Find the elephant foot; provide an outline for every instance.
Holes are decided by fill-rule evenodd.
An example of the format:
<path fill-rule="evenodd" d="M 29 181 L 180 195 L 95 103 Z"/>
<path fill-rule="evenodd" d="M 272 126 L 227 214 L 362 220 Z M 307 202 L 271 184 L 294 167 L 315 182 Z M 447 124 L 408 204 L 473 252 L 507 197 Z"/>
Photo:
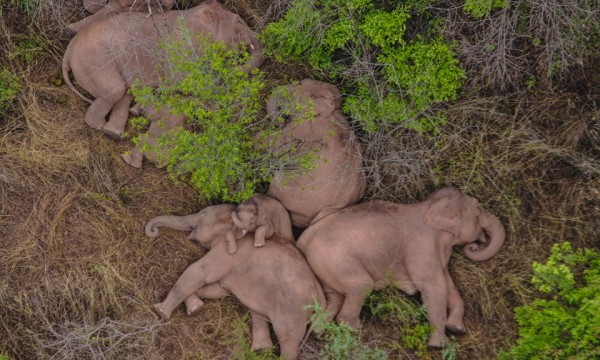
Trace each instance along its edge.
<path fill-rule="evenodd" d="M 129 113 L 135 116 L 140 116 L 140 114 L 141 104 L 137 103 L 136 104 L 129 108 Z"/>
<path fill-rule="evenodd" d="M 264 337 L 266 338 L 258 339 L 254 339 L 253 337 L 252 341 L 251 350 L 255 352 L 273 347 L 273 343 L 271 339 Z"/>
<path fill-rule="evenodd" d="M 72 37 L 76 35 L 78 31 L 78 30 L 71 26 L 74 24 L 70 24 L 65 27 L 65 32 L 67 36 Z"/>
<path fill-rule="evenodd" d="M 143 158 L 141 156 L 137 157 L 132 155 L 133 149 L 132 152 L 128 154 L 121 154 L 120 156 L 123 161 L 127 164 L 133 167 L 138 169 L 142 167 Z"/>
<path fill-rule="evenodd" d="M 161 317 L 162 318 L 166 320 L 169 320 L 171 316 L 171 315 L 170 311 L 168 314 L 163 308 L 163 307 L 162 303 L 158 303 L 153 305 L 155 310 Z"/>
<path fill-rule="evenodd" d="M 447 341 L 446 336 L 439 334 L 436 330 L 430 337 L 428 341 L 428 345 L 430 348 L 437 349 L 442 349 L 446 343 Z"/>
<path fill-rule="evenodd" d="M 447 323 L 445 327 L 446 330 L 451 333 L 457 335 L 462 335 L 466 333 L 464 326 L 453 324 L 451 324 Z"/>
<path fill-rule="evenodd" d="M 114 129 L 107 127 L 109 126 L 103 126 L 102 130 L 106 136 L 107 135 L 110 138 L 115 141 L 121 141 L 125 139 L 125 137 L 124 132 L 119 129 Z"/>
<path fill-rule="evenodd" d="M 190 317 L 195 315 L 198 314 L 205 304 L 201 299 L 196 296 L 192 296 L 185 300 L 186 310 L 186 315 Z"/>
<path fill-rule="evenodd" d="M 228 242 L 227 246 L 227 250 L 229 254 L 235 254 L 233 253 L 237 252 L 237 245 L 235 241 L 233 242 Z"/>
<path fill-rule="evenodd" d="M 265 241 L 255 241 L 254 243 L 254 247 L 263 247 L 265 245 Z"/>

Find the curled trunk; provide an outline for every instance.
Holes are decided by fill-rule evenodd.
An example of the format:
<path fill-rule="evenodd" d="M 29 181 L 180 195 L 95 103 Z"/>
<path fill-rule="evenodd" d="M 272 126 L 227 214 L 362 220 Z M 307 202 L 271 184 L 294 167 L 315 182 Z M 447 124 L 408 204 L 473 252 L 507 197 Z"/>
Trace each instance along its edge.
<path fill-rule="evenodd" d="M 152 219 L 146 224 L 145 228 L 145 232 L 147 236 L 152 237 L 156 237 L 160 234 L 158 228 L 163 227 L 167 227 L 175 229 L 175 230 L 188 231 L 192 230 L 198 223 L 199 221 L 200 214 L 193 214 L 185 216 L 159 216 Z"/>
<path fill-rule="evenodd" d="M 494 256 L 502 246 L 505 240 L 505 228 L 497 217 L 483 210 L 479 217 L 479 222 L 484 233 L 484 237 L 489 238 L 486 242 L 487 246 L 483 248 L 477 243 L 471 243 L 466 245 L 464 249 L 466 256 L 473 261 L 484 261 Z"/>

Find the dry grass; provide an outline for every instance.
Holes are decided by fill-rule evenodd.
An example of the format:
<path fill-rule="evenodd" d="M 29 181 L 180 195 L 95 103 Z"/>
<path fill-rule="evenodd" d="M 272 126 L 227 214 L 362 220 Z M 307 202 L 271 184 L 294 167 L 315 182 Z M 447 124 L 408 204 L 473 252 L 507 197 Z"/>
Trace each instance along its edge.
<path fill-rule="evenodd" d="M 21 75 L 23 88 L 11 114 L 0 123 L 0 351 L 16 359 L 228 359 L 236 347 L 232 333 L 246 311 L 235 299 L 208 301 L 207 307 L 197 317 L 189 319 L 179 310 L 170 322 L 162 322 L 152 310 L 151 304 L 163 298 L 182 270 L 204 252 L 186 241 L 184 233 L 165 230 L 157 240 L 145 237 L 141 228 L 148 219 L 161 213 L 188 214 L 205 206 L 190 187 L 171 182 L 165 172 L 146 164 L 141 171 L 128 167 L 117 156 L 131 145 L 113 142 L 83 123 L 85 104 L 65 87 L 49 85 L 46 77 L 59 69 L 61 54 L 67 44 L 61 27 L 78 15 L 71 1 L 46 1 L 32 16 L 32 24 L 22 24 L 19 10 L 3 9 L 0 18 L 0 45 L 6 52 L 1 64 Z M 597 107 L 600 95 L 590 90 L 576 94 L 526 93 L 464 100 L 449 107 L 448 124 L 439 137 L 429 139 L 397 128 L 362 138 L 370 175 L 369 197 L 409 202 L 422 199 L 438 186 L 453 185 L 480 199 L 481 203 L 501 218 L 507 229 L 507 243 L 498 256 L 483 264 L 467 260 L 457 249 L 451 261 L 451 271 L 466 303 L 467 334 L 459 338 L 459 359 L 491 359 L 517 335 L 512 309 L 531 299 L 534 294 L 529 284 L 531 261 L 544 259 L 553 243 L 563 241 L 599 249 L 600 217 L 600 111 Z M 379 321 L 366 319 L 361 338 L 364 342 L 386 348 L 395 357 L 418 358 L 401 347 L 394 329 Z M 17 50 L 21 34 L 38 36 L 46 51 L 27 64 L 8 55 Z M 307 69 L 268 63 L 265 68 L 271 86 L 307 76 Z M 264 1 L 225 2 L 257 27 L 269 9 Z M 317 359 L 323 343 L 312 338 L 302 352 L 302 358 Z M 440 352 L 430 351 L 431 358 L 441 358 Z M 597 73 L 591 83 L 600 83 Z"/>

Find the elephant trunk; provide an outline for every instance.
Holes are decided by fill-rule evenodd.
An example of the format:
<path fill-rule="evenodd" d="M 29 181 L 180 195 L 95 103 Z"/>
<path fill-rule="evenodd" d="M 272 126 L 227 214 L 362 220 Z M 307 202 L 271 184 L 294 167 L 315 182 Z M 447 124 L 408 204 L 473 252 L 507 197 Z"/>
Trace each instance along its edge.
<path fill-rule="evenodd" d="M 188 231 L 192 230 L 199 220 L 199 214 L 193 214 L 185 216 L 159 216 L 152 219 L 146 224 L 145 229 L 145 234 L 150 237 L 156 237 L 160 234 L 158 228 L 163 227 L 167 227 L 175 229 L 175 230 Z"/>
<path fill-rule="evenodd" d="M 484 233 L 483 236 L 489 238 L 486 248 L 481 249 L 480 244 L 474 243 L 467 244 L 464 249 L 466 256 L 473 261 L 484 261 L 494 256 L 502 246 L 505 240 L 505 231 L 504 227 L 498 218 L 484 210 L 479 216 L 479 222 Z"/>
<path fill-rule="evenodd" d="M 234 211 L 231 213 L 231 217 L 236 227 L 242 229 L 245 227 L 241 220 L 238 216 L 236 211 Z"/>

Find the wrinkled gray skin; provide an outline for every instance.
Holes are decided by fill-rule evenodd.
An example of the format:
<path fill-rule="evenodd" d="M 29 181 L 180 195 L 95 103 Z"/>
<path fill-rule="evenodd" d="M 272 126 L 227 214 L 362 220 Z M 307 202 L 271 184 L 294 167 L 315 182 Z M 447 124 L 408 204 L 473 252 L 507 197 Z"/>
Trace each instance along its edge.
<path fill-rule="evenodd" d="M 339 321 L 345 322 L 354 327 L 360 327 L 359 314 L 364 301 L 371 291 L 394 285 L 410 295 L 420 291 L 424 303 L 427 307 L 429 321 L 434 329 L 427 344 L 433 347 L 442 347 L 446 340 L 444 329 L 460 333 L 465 331 L 463 320 L 464 303 L 451 278 L 447 268 L 453 245 L 466 245 L 464 250 L 468 258 L 477 261 L 487 260 L 498 252 L 505 239 L 505 230 L 499 219 L 482 208 L 476 200 L 452 188 L 444 188 L 434 193 L 423 202 L 411 204 L 399 204 L 383 201 L 372 201 L 352 206 L 330 215 L 313 224 L 302 234 L 297 243 L 298 248 L 304 253 L 311 267 L 321 282 L 327 298 L 327 311 Z M 480 243 L 486 244 L 486 248 L 480 247 Z"/>
<path fill-rule="evenodd" d="M 281 95 L 276 92 L 267 101 L 267 112 L 271 118 L 287 117 L 287 123 L 275 145 L 284 149 L 303 148 L 298 155 L 306 154 L 311 149 L 318 149 L 315 168 L 306 173 L 293 175 L 285 171 L 276 175 L 270 185 L 267 194 L 279 200 L 289 210 L 293 226 L 305 228 L 315 219 L 355 203 L 363 196 L 366 189 L 366 180 L 363 170 L 361 146 L 341 111 L 342 99 L 339 90 L 333 85 L 305 78 L 299 85 L 290 85 L 283 87 L 290 96 Z M 296 123 L 307 115 L 297 109 L 297 104 L 305 106 L 312 101 L 314 108 L 314 119 Z"/>
<path fill-rule="evenodd" d="M 158 108 L 154 105 L 144 106 L 136 105 L 129 110 L 135 116 L 143 116 L 151 122 L 147 132 L 140 139 L 140 143 L 129 150 L 127 154 L 121 155 L 121 158 L 129 165 L 136 168 L 141 168 L 144 157 L 160 168 L 166 166 L 164 159 L 169 149 L 164 145 L 160 147 L 160 155 L 153 151 L 141 151 L 146 144 L 154 148 L 159 146 L 159 142 L 162 137 L 166 135 L 168 136 L 173 133 L 185 127 L 187 120 L 186 115 L 176 115 L 166 106 Z"/>
<path fill-rule="evenodd" d="M 70 34 L 74 34 L 90 24 L 101 19 L 114 15 L 120 12 L 129 11 L 141 11 L 147 14 L 150 12 L 161 12 L 166 11 L 172 8 L 176 1 L 174 0 L 110 0 L 106 1 L 98 0 L 84 0 L 83 6 L 88 11 L 93 14 L 77 22 L 67 25 L 67 30 Z"/>
<path fill-rule="evenodd" d="M 155 237 L 159 235 L 158 228 L 164 226 L 191 232 L 188 238 L 198 242 L 209 250 L 204 257 L 191 265 L 184 271 L 173 287 L 164 301 L 155 305 L 157 312 L 166 319 L 170 318 L 173 311 L 181 302 L 185 302 L 188 315 L 196 313 L 204 304 L 201 298 L 219 298 L 231 294 L 235 296 L 250 310 L 252 321 L 252 350 L 258 350 L 273 346 L 269 333 L 268 322 L 272 323 L 275 334 L 279 342 L 282 356 L 288 359 L 296 359 L 300 344 L 306 332 L 306 325 L 312 312 L 307 306 L 317 301 L 321 305 L 325 304 L 325 299 L 320 285 L 302 255 L 295 246 L 278 234 L 274 234 L 261 249 L 253 247 L 254 237 L 250 233 L 238 240 L 238 251 L 232 255 L 228 254 L 225 234 L 232 227 L 231 213 L 236 209 L 235 205 L 225 204 L 208 207 L 196 214 L 185 216 L 159 216 L 149 221 L 144 229 L 148 236 Z"/>
<path fill-rule="evenodd" d="M 161 70 L 159 66 L 163 60 L 158 49 L 158 40 L 172 36 L 175 42 L 181 37 L 182 28 L 179 24 L 180 19 L 191 34 L 207 34 L 213 41 L 221 41 L 233 47 L 247 44 L 251 59 L 246 65 L 247 70 L 259 67 L 263 60 L 262 48 L 254 33 L 241 18 L 214 0 L 208 0 L 191 9 L 179 11 L 173 10 L 162 13 L 123 12 L 97 21 L 82 29 L 71 41 L 65 52 L 62 65 L 64 78 L 71 89 L 91 104 L 86 113 L 85 120 L 88 125 L 116 139 L 122 139 L 127 120 L 129 108 L 133 98 L 127 91 L 132 84 L 139 80 L 141 85 L 156 87 L 161 78 L 169 74 L 166 69 Z M 77 83 L 95 97 L 94 101 L 85 98 L 72 84 L 68 78 L 71 70 Z M 110 113 L 109 122 L 104 118 Z"/>
<path fill-rule="evenodd" d="M 234 224 L 231 230 L 226 235 L 228 251 L 231 255 L 237 251 L 236 240 L 248 233 L 254 233 L 254 247 L 261 247 L 265 245 L 265 239 L 270 237 L 275 233 L 281 234 L 284 239 L 288 239 L 292 243 L 294 240 L 289 213 L 280 202 L 269 196 L 261 194 L 255 194 L 248 200 L 238 205 L 236 209 L 231 215 Z"/>

